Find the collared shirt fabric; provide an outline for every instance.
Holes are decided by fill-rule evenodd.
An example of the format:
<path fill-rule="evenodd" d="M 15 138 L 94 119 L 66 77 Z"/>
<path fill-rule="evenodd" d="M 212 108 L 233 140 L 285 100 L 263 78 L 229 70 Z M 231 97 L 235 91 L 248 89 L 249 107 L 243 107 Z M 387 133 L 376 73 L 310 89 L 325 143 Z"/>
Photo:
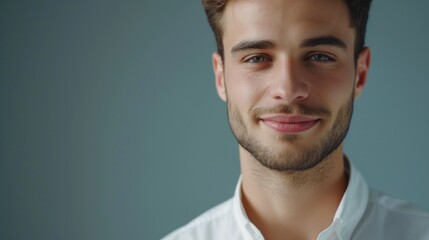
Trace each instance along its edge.
<path fill-rule="evenodd" d="M 397 199 L 375 190 L 370 189 L 359 172 L 348 161 L 349 183 L 330 226 L 320 233 L 317 240 L 347 240 L 351 239 L 362 240 L 374 239 L 381 240 L 429 240 L 429 213 L 403 200 Z M 207 211 L 189 223 L 166 236 L 162 240 L 264 240 L 263 236 L 254 224 L 248 218 L 242 204 L 241 197 L 241 177 L 240 177 L 233 197 Z M 284 239 L 288 239 L 287 234 Z"/>

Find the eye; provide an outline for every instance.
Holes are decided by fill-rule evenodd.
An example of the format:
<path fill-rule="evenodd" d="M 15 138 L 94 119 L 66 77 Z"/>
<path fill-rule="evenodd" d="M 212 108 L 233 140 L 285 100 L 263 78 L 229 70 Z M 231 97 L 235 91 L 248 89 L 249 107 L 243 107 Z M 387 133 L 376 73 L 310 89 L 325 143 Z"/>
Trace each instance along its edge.
<path fill-rule="evenodd" d="M 310 56 L 309 59 L 313 61 L 320 62 L 331 62 L 335 61 L 334 58 L 331 57 L 325 54 L 314 54 Z"/>
<path fill-rule="evenodd" d="M 254 55 L 250 57 L 249 57 L 244 60 L 244 62 L 255 64 L 271 61 L 272 60 L 268 57 L 263 55 Z"/>

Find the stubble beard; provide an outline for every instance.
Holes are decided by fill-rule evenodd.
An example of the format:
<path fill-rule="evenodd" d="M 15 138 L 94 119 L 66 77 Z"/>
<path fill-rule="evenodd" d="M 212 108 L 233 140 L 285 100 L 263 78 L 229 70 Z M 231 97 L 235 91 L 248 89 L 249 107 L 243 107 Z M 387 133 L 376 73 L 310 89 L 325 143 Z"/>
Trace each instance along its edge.
<path fill-rule="evenodd" d="M 232 106 L 228 101 L 228 118 L 230 127 L 238 143 L 246 150 L 261 164 L 269 169 L 281 172 L 292 172 L 310 170 L 326 159 L 340 146 L 347 134 L 349 128 L 353 110 L 353 93 L 352 96 L 339 110 L 333 125 L 329 132 L 316 144 L 304 149 L 294 147 L 294 143 L 299 140 L 299 136 L 295 134 L 289 134 L 279 135 L 277 141 L 290 145 L 287 149 L 280 151 L 273 146 L 272 147 L 265 145 L 252 135 L 242 116 L 236 107 Z M 248 114 L 256 125 L 259 117 L 262 113 L 313 114 L 325 117 L 329 117 L 333 114 L 324 108 L 311 108 L 301 105 L 295 105 L 291 106 L 278 106 L 272 109 L 254 109 Z"/>

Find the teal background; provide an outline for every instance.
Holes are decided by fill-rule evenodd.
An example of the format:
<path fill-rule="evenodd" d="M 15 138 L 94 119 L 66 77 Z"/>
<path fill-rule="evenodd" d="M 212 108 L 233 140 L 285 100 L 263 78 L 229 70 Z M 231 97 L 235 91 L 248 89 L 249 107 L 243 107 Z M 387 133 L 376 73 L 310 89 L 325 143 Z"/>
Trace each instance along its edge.
<path fill-rule="evenodd" d="M 70 1 L 58 0 L 20 1 L 2 0 L 0 6 L 0 239 L 157 239 L 190 220 L 205 210 L 232 196 L 239 173 L 237 147 L 227 124 L 225 105 L 216 95 L 210 57 L 216 46 L 199 1 L 110 1 Z M 427 156 L 429 125 L 429 118 L 427 93 L 429 88 L 428 69 L 428 1 L 375 0 L 370 20 L 367 41 L 372 50 L 372 66 L 366 90 L 357 102 L 352 127 L 346 142 L 346 152 L 371 185 L 395 196 L 407 199 L 429 210 L 429 160 Z"/>

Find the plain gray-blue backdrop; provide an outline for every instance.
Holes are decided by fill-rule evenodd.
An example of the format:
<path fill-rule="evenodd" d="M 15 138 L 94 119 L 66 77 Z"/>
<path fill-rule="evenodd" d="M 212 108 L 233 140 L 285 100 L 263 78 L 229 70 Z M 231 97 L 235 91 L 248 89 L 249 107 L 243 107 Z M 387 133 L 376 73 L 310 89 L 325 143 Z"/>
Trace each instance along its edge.
<path fill-rule="evenodd" d="M 1 0 L 0 6 L 0 239 L 8 240 L 31 239 L 157 239 L 232 195 L 239 173 L 237 147 L 227 123 L 224 103 L 216 95 L 210 60 L 215 44 L 199 0 L 177 1 L 157 0 L 129 1 Z M 429 83 L 428 75 L 429 3 L 423 0 L 374 0 L 366 42 L 372 49 L 372 65 L 366 90 L 357 103 L 350 133 L 346 141 L 346 152 L 372 186 L 395 196 L 407 199 L 429 210 L 429 159 L 427 155 L 429 127 L 428 99 Z"/>

